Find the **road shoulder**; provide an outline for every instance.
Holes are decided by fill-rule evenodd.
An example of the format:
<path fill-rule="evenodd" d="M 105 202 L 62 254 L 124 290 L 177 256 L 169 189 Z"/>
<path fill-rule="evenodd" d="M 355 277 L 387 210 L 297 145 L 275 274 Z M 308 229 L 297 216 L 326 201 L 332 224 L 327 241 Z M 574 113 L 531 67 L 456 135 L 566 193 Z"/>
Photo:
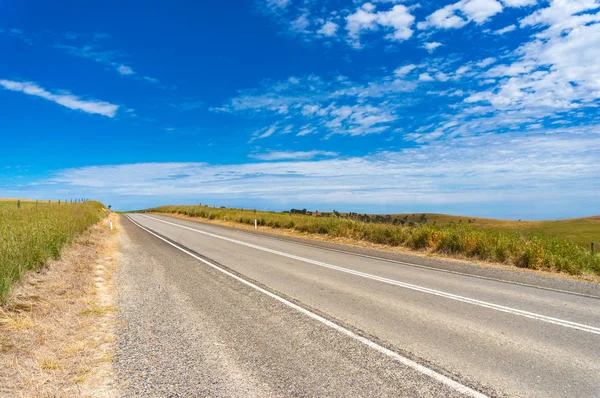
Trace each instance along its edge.
<path fill-rule="evenodd" d="M 110 231 L 108 217 L 75 239 L 73 243 L 64 248 L 59 259 L 50 262 L 39 271 L 29 273 L 13 290 L 11 297 L 5 305 L 0 308 L 0 396 L 74 396 L 112 397 L 118 395 L 114 387 L 112 363 L 113 353 L 115 310 L 113 299 L 113 273 L 115 269 L 117 255 L 118 215 L 112 214 L 117 229 Z"/>

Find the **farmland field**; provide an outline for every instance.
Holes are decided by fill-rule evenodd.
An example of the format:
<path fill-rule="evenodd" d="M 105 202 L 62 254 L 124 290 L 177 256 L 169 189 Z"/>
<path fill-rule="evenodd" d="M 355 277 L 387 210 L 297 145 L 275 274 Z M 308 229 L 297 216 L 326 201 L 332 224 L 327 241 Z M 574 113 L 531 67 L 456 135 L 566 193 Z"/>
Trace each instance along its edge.
<path fill-rule="evenodd" d="M 367 222 L 354 219 L 349 215 L 336 213 L 340 216 L 318 217 L 314 215 L 293 214 L 195 206 L 162 206 L 145 211 L 149 212 L 181 214 L 186 216 L 248 224 L 253 224 L 256 218 L 259 225 L 275 228 L 283 228 L 300 232 L 347 238 L 392 246 L 400 246 L 417 250 L 513 265 L 521 268 L 538 269 L 577 275 L 600 275 L 600 255 L 591 253 L 588 245 L 591 240 L 600 240 L 600 222 L 598 217 L 574 220 L 550 221 L 531 221 L 525 222 L 482 219 L 463 217 L 425 214 L 426 221 L 418 222 L 422 215 L 395 215 L 389 218 L 408 217 L 402 224 Z"/>
<path fill-rule="evenodd" d="M 101 203 L 92 201 L 81 203 L 63 203 L 59 206 L 57 202 L 40 201 L 36 207 L 36 201 L 29 201 L 21 200 L 21 207 L 17 208 L 17 200 L 0 200 L 0 303 L 6 300 L 12 285 L 21 278 L 25 271 L 38 269 L 50 259 L 57 258 L 60 254 L 61 249 L 77 235 L 102 219 L 106 213 L 106 209 Z"/>
<path fill-rule="evenodd" d="M 429 224 L 435 224 L 441 226 L 448 226 L 453 223 L 464 223 L 468 224 L 475 229 L 486 230 L 509 231 L 519 231 L 525 233 L 535 233 L 547 235 L 553 235 L 570 240 L 586 248 L 590 248 L 590 242 L 596 242 L 600 245 L 600 215 L 596 216 L 581 218 L 559 220 L 523 221 L 470 217 L 440 214 L 425 213 Z M 397 218 L 402 219 L 407 216 L 408 221 L 419 222 L 422 213 L 416 213 L 414 214 L 390 214 L 391 219 Z"/>

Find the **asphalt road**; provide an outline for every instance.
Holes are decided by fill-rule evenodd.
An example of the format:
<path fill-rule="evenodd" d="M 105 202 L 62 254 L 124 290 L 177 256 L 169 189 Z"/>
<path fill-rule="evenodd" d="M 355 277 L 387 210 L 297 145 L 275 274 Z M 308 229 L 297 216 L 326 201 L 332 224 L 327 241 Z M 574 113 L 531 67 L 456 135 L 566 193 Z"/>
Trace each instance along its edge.
<path fill-rule="evenodd" d="M 126 396 L 470 396 L 600 397 L 600 298 L 504 282 L 447 271 L 441 263 L 438 270 L 432 260 L 411 260 L 428 266 L 420 267 L 241 231 L 162 216 L 135 214 L 123 218 L 122 256 L 118 274 L 120 316 L 123 320 L 115 364 Z M 577 286 L 577 282 L 554 282 L 553 288 L 589 292 L 589 286 Z"/>

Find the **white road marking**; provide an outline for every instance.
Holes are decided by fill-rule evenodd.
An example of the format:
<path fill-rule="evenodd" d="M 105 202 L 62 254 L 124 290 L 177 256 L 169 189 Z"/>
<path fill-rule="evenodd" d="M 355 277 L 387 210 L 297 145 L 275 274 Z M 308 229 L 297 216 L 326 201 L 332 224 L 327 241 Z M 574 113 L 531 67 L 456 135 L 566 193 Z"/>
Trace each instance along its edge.
<path fill-rule="evenodd" d="M 126 217 L 140 228 L 165 242 L 170 245 L 207 265 L 268 296 L 339 332 L 364 344 L 412 369 L 432 378 L 458 392 L 470 397 L 481 398 L 488 398 L 487 396 L 447 377 L 435 371 L 417 363 L 399 354 L 376 343 L 349 330 L 331 321 L 289 301 L 254 284 L 178 246 L 141 225 L 128 216 Z"/>
<path fill-rule="evenodd" d="M 139 215 L 150 219 L 212 237 L 255 249 L 323 267 L 377 281 L 393 285 L 458 301 L 494 310 L 545 322 L 582 331 L 600 335 L 600 328 L 551 317 L 535 313 L 471 298 L 441 291 L 382 277 L 375 275 L 349 269 L 318 261 L 298 256 L 256 245 L 230 238 L 184 226 L 142 214 Z"/>
<path fill-rule="evenodd" d="M 493 281 L 508 284 L 533 288 L 543 290 L 596 299 L 600 299 L 600 296 L 548 287 L 496 278 L 445 269 L 397 260 L 344 250 L 320 246 L 313 244 L 301 242 L 293 240 L 284 239 L 270 234 L 260 235 L 260 236 L 269 239 L 296 245 L 334 252 L 381 261 L 424 269 L 440 272 L 469 277 L 479 279 Z M 247 232 L 247 231 L 233 227 L 238 232 L 252 236 L 258 236 Z"/>

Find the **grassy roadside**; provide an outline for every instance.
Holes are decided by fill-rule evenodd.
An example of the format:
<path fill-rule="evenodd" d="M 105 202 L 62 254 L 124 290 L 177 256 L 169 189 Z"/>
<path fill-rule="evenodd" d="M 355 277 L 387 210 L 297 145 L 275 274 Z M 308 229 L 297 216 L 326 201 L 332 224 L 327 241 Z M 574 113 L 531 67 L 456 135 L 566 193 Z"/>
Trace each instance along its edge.
<path fill-rule="evenodd" d="M 474 230 L 485 230 L 530 233 L 533 234 L 556 235 L 574 242 L 585 248 L 590 248 L 590 242 L 596 241 L 600 245 L 600 216 L 559 220 L 538 220 L 534 221 L 526 220 L 505 220 L 485 218 L 469 217 L 430 213 L 425 213 L 428 223 L 440 226 L 448 226 L 452 224 L 463 223 L 469 224 Z M 379 215 L 382 218 L 389 217 L 390 220 L 405 220 L 409 222 L 419 223 L 422 216 L 421 212 L 413 214 L 401 214 Z M 359 218 L 361 216 L 354 213 L 344 213 L 344 216 Z M 370 215 L 372 219 L 377 219 L 378 215 Z"/>
<path fill-rule="evenodd" d="M 537 270 L 543 270 L 581 276 L 590 275 L 596 277 L 600 275 L 600 255 L 592 253 L 574 242 L 559 236 L 511 230 L 477 229 L 468 224 L 437 225 L 421 224 L 410 226 L 370 223 L 333 217 L 318 217 L 295 214 L 272 213 L 248 210 L 211 208 L 203 206 L 163 206 L 145 210 L 149 212 L 179 214 L 194 217 L 252 225 L 256 218 L 259 225 L 311 234 L 317 234 L 396 247 L 401 247 L 449 256 L 463 257 Z"/>
<path fill-rule="evenodd" d="M 116 316 L 115 312 L 112 275 L 116 266 L 118 250 L 117 234 L 119 229 L 118 216 L 112 216 L 117 228 L 111 232 L 106 218 L 79 235 L 63 248 L 59 260 L 49 260 L 39 272 L 28 272 L 14 285 L 6 302 L 0 306 L 0 396 L 19 397 L 116 397 L 112 364 Z"/>
<path fill-rule="evenodd" d="M 21 207 L 17 208 L 16 201 L 1 201 L 0 206 L 0 304 L 6 300 L 13 284 L 22 278 L 26 271 L 38 269 L 49 260 L 58 258 L 62 248 L 71 241 L 79 234 L 98 222 L 106 215 L 106 208 L 99 202 L 89 202 L 73 204 L 63 204 L 43 202 L 38 205 L 33 201 L 21 201 Z"/>

